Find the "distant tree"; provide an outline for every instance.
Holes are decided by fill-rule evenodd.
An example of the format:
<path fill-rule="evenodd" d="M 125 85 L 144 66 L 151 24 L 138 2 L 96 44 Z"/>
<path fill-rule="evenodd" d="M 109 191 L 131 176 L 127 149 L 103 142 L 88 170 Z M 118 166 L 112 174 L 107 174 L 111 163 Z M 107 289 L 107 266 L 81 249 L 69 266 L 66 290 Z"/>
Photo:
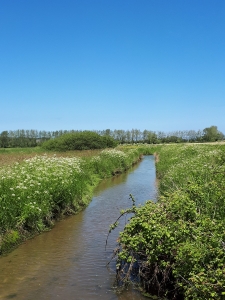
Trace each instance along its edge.
<path fill-rule="evenodd" d="M 148 133 L 149 131 L 145 129 L 142 133 L 142 138 L 143 142 L 146 142 Z"/>
<path fill-rule="evenodd" d="M 136 144 L 137 142 L 141 141 L 141 136 L 142 134 L 140 130 L 138 129 L 134 129 L 134 135 Z"/>
<path fill-rule="evenodd" d="M 197 138 L 197 134 L 195 130 L 188 130 L 190 131 L 186 131 L 185 138 L 188 142 L 192 142 L 196 140 Z"/>
<path fill-rule="evenodd" d="M 131 132 L 128 130 L 126 130 L 126 141 L 127 143 L 131 143 Z"/>
<path fill-rule="evenodd" d="M 143 133 L 143 142 L 150 144 L 154 144 L 158 143 L 157 135 L 156 133 L 152 131 L 144 130 Z"/>
<path fill-rule="evenodd" d="M 222 132 L 218 131 L 217 126 L 210 126 L 212 127 L 205 128 L 203 131 L 203 141 L 212 142 L 224 139 L 224 134 Z"/>
<path fill-rule="evenodd" d="M 122 144 L 125 143 L 126 139 L 126 131 L 124 130 L 119 129 L 121 130 L 114 130 L 114 139 L 118 141 L 118 142 Z"/>
<path fill-rule="evenodd" d="M 110 134 L 112 134 L 110 129 L 106 129 L 103 135 L 110 136 L 112 135 Z"/>
<path fill-rule="evenodd" d="M 135 129 L 132 129 L 131 132 L 131 142 L 134 143 L 135 139 Z"/>
<path fill-rule="evenodd" d="M 37 146 L 37 139 L 36 139 L 38 135 L 37 131 L 35 130 L 30 130 L 29 133 L 29 147 L 33 147 Z"/>
<path fill-rule="evenodd" d="M 159 131 L 157 133 L 157 138 L 160 143 L 165 143 L 166 141 L 166 136 L 165 132 Z"/>
<path fill-rule="evenodd" d="M 170 143 L 178 143 L 182 142 L 182 139 L 180 138 L 176 135 L 171 135 L 167 137 L 167 141 Z"/>
<path fill-rule="evenodd" d="M 203 135 L 204 135 L 202 130 L 198 130 L 197 133 L 196 137 L 196 141 L 201 142 L 202 141 Z"/>
<path fill-rule="evenodd" d="M 16 135 L 14 131 L 11 130 L 8 132 L 8 136 L 10 140 L 9 145 L 9 147 L 16 147 Z"/>
<path fill-rule="evenodd" d="M 8 131 L 3 131 L 0 135 L 0 146 L 3 148 L 5 148 L 9 146 L 9 138 L 8 133 L 9 135 Z"/>

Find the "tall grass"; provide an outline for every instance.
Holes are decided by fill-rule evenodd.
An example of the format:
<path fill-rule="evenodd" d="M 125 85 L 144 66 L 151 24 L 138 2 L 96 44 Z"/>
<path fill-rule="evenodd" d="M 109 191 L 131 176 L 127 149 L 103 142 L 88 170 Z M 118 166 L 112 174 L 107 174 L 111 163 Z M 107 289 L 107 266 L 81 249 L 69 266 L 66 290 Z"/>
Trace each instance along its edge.
<path fill-rule="evenodd" d="M 51 227 L 55 219 L 62 215 L 75 213 L 87 205 L 91 198 L 93 189 L 101 179 L 124 171 L 140 158 L 140 152 L 136 150 L 128 150 L 125 152 L 120 150 L 113 149 L 109 150 L 97 151 L 98 155 L 81 157 L 59 157 L 55 155 L 41 155 L 26 159 L 18 164 L 18 162 L 7 167 L 5 166 L 0 169 L 0 253 L 5 251 L 18 241 L 23 237 L 35 232 L 39 232 Z"/>
<path fill-rule="evenodd" d="M 81 151 L 77 150 L 61 152 L 49 151 L 43 149 L 39 147 L 35 147 L 31 148 L 32 147 L 28 148 L 8 148 L 0 149 L 0 168 L 4 166 L 11 165 L 15 163 L 16 162 L 21 162 L 26 159 L 34 157 L 37 155 L 44 155 L 44 154 L 51 157 L 54 153 L 57 157 L 91 157 L 96 155 L 100 153 L 101 150 L 83 150 Z"/>

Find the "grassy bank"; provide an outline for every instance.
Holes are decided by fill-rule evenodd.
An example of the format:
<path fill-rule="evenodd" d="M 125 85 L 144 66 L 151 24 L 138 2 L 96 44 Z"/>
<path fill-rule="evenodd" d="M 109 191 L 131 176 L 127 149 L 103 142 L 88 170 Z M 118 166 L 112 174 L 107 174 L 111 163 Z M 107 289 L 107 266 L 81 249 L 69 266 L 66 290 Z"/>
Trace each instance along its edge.
<path fill-rule="evenodd" d="M 139 159 L 141 154 L 141 150 L 127 149 L 124 151 L 113 149 L 111 150 L 95 151 L 93 156 L 93 152 L 83 152 L 83 157 L 73 156 L 69 151 L 66 157 L 48 154 L 35 156 L 15 163 L 12 163 L 8 166 L 3 165 L 0 169 L 0 254 L 8 251 L 23 240 L 33 235 L 50 228 L 54 223 L 54 221 L 63 215 L 73 214 L 84 208 L 89 203 L 94 188 L 102 178 L 108 177 L 123 172 Z M 11 154 L 15 157 L 15 153 Z"/>
<path fill-rule="evenodd" d="M 157 177 L 159 178 L 159 190 L 160 194 L 159 201 L 155 204 L 148 200 L 145 205 L 139 208 L 133 206 L 132 211 L 134 215 L 121 234 L 119 241 L 120 250 L 118 256 L 118 279 L 128 284 L 130 279 L 131 271 L 136 273 L 142 283 L 145 291 L 165 299 L 225 299 L 225 179 L 225 145 L 166 145 L 158 149 Z"/>

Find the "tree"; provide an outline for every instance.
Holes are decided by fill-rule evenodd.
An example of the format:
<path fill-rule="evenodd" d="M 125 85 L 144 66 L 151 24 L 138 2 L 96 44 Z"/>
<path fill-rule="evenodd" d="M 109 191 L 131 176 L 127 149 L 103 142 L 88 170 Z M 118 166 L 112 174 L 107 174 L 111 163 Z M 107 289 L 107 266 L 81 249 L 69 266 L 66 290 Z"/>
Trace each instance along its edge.
<path fill-rule="evenodd" d="M 123 129 L 119 130 L 114 130 L 114 138 L 122 144 L 125 143 L 126 138 L 126 134 L 125 130 L 121 130 Z"/>
<path fill-rule="evenodd" d="M 224 134 L 222 132 L 218 131 L 217 126 L 210 126 L 212 127 L 205 128 L 203 131 L 203 141 L 212 142 L 224 139 Z"/>
<path fill-rule="evenodd" d="M 152 131 L 144 130 L 143 133 L 143 142 L 150 144 L 156 144 L 158 142 L 156 133 Z"/>
<path fill-rule="evenodd" d="M 141 139 L 141 131 L 138 129 L 134 129 L 134 133 L 135 141 L 136 143 L 140 141 Z"/>
<path fill-rule="evenodd" d="M 9 140 L 8 131 L 3 131 L 0 135 L 0 146 L 4 148 L 8 147 L 9 143 Z"/>

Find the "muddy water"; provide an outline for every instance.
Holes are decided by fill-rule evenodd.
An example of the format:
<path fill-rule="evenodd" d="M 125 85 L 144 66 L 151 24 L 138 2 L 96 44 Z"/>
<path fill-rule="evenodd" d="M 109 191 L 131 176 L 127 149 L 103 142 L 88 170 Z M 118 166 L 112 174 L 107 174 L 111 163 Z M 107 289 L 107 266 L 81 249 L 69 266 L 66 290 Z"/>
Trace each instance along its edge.
<path fill-rule="evenodd" d="M 79 214 L 58 222 L 53 229 L 30 240 L 23 244 L 7 256 L 0 258 L 0 299 L 34 300 L 39 299 L 57 299 L 68 300 L 72 299 L 81 300 L 91 299 L 116 300 L 140 300 L 146 298 L 134 290 L 130 289 L 119 295 L 115 293 L 112 287 L 115 279 L 115 261 L 111 262 L 107 269 L 106 265 L 111 257 L 119 233 L 127 220 L 122 220 L 118 228 L 110 235 L 107 248 L 105 252 L 105 242 L 108 231 L 109 225 L 114 222 L 119 215 L 120 210 L 131 206 L 130 193 L 135 197 L 137 205 L 148 199 L 156 199 L 155 173 L 154 160 L 153 156 L 145 156 L 142 161 L 126 173 L 110 179 L 105 180 L 99 185 L 89 206 Z"/>

